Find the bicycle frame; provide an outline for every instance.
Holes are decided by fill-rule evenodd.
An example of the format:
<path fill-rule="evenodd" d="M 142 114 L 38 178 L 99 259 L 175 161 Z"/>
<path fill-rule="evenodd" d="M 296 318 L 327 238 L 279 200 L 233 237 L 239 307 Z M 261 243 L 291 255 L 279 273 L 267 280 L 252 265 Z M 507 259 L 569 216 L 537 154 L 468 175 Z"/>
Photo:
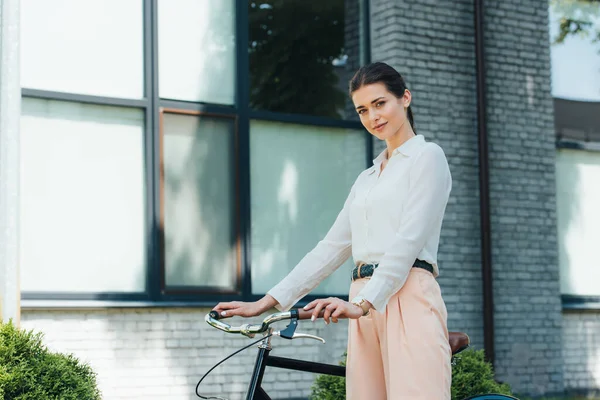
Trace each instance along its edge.
<path fill-rule="evenodd" d="M 346 373 L 346 368 L 341 366 L 312 362 L 298 360 L 294 359 L 270 356 L 271 347 L 270 342 L 271 337 L 267 337 L 260 343 L 254 369 L 247 393 L 246 400 L 273 400 L 262 387 L 262 380 L 266 366 L 314 373 L 345 377 Z M 470 397 L 464 400 L 518 400 L 517 398 L 510 396 L 495 394 L 484 394 Z"/>
<path fill-rule="evenodd" d="M 273 400 L 261 386 L 266 366 L 278 368 L 343 377 L 346 375 L 346 368 L 342 366 L 312 362 L 273 356 L 269 356 L 272 349 L 270 342 L 271 338 L 269 335 L 260 343 L 253 373 L 250 382 L 246 398 L 246 400 Z M 518 400 L 517 398 L 509 396 L 496 394 L 484 394 L 470 397 L 464 400 Z"/>
<path fill-rule="evenodd" d="M 266 336 L 258 347 L 258 352 L 253 372 L 247 393 L 246 400 L 272 400 L 262 387 L 262 381 L 266 366 L 272 367 L 306 372 L 345 377 L 346 371 L 346 367 L 306 361 L 273 356 L 269 356 L 272 349 L 271 342 L 271 336 Z"/>

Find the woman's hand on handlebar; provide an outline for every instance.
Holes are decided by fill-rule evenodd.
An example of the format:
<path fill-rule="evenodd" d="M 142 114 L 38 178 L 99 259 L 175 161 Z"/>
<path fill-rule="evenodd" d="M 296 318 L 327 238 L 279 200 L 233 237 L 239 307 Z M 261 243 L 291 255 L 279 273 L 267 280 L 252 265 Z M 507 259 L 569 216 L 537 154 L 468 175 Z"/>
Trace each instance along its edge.
<path fill-rule="evenodd" d="M 260 300 L 253 302 L 243 302 L 239 301 L 227 302 L 223 302 L 216 305 L 213 309 L 215 311 L 222 317 L 231 317 L 235 316 L 248 317 L 252 317 L 257 316 L 272 308 L 278 303 L 274 298 L 269 295 L 267 295 Z"/>
<path fill-rule="evenodd" d="M 332 322 L 337 323 L 339 318 L 344 318 L 357 319 L 363 316 L 363 310 L 358 306 L 349 302 L 336 298 L 331 297 L 326 299 L 317 299 L 311 302 L 304 307 L 304 310 L 313 310 L 313 317 L 311 320 L 318 318 L 320 311 L 324 309 L 323 318 L 328 325 L 331 317 Z"/>

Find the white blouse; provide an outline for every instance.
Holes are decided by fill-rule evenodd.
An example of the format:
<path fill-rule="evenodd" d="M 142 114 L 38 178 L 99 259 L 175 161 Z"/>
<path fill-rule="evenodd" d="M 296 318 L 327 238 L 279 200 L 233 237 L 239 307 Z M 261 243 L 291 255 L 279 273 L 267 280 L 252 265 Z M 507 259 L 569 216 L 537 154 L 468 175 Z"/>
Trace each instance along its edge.
<path fill-rule="evenodd" d="M 381 172 L 381 166 L 387 155 L 387 148 L 374 161 L 374 165 L 361 173 L 353 185 L 343 208 L 327 234 L 298 264 L 285 278 L 268 292 L 279 302 L 278 310 L 288 310 L 346 261 L 351 254 L 356 265 L 362 262 L 380 264 L 359 294 L 371 303 L 377 311 L 383 311 L 389 300 L 404 284 L 416 258 L 429 262 L 434 268 L 434 276 L 438 276 L 437 254 L 442 223 L 452 184 L 452 179 L 444 152 L 437 144 L 425 141 L 423 135 L 416 135 L 394 150 L 385 168 Z"/>

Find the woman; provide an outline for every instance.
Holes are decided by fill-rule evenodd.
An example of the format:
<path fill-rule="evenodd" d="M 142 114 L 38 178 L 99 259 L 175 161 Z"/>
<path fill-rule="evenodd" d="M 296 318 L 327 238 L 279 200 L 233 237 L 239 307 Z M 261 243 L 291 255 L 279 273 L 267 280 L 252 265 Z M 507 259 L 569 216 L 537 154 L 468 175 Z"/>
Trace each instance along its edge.
<path fill-rule="evenodd" d="M 411 95 L 399 73 L 386 63 L 373 63 L 360 68 L 350 82 L 350 95 L 362 123 L 371 134 L 386 142 L 386 148 L 374 161 L 374 165 L 361 173 L 355 182 L 341 212 L 325 238 L 278 284 L 260 301 L 249 303 L 242 302 L 220 303 L 214 308 L 224 316 L 256 316 L 275 306 L 281 310 L 289 309 L 343 263 L 352 254 L 355 264 L 349 302 L 336 298 L 318 299 L 309 303 L 304 309 L 313 311 L 313 321 L 323 308 L 325 322 L 337 322 L 339 318 L 350 318 L 346 384 L 347 399 L 366 400 L 388 399 L 433 400 L 450 399 L 451 371 L 451 352 L 448 341 L 447 312 L 436 278 L 438 274 L 437 254 L 442 221 L 450 192 L 452 181 L 446 158 L 442 149 L 415 133 L 411 104 Z"/>

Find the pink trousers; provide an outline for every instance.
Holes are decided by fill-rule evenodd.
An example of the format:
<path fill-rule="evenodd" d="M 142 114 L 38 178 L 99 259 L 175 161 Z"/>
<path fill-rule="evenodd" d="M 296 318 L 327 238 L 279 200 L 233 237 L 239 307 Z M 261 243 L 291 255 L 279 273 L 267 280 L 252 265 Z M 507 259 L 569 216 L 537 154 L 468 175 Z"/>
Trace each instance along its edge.
<path fill-rule="evenodd" d="M 419 268 L 412 268 L 405 284 L 391 299 L 383 312 L 371 311 L 370 315 L 349 322 L 349 333 L 346 384 L 346 395 L 348 400 L 450 400 L 451 372 L 451 351 L 448 340 L 447 321 L 447 312 L 438 283 L 430 272 Z M 350 298 L 354 297 L 366 283 L 367 278 L 354 281 L 350 289 Z"/>

